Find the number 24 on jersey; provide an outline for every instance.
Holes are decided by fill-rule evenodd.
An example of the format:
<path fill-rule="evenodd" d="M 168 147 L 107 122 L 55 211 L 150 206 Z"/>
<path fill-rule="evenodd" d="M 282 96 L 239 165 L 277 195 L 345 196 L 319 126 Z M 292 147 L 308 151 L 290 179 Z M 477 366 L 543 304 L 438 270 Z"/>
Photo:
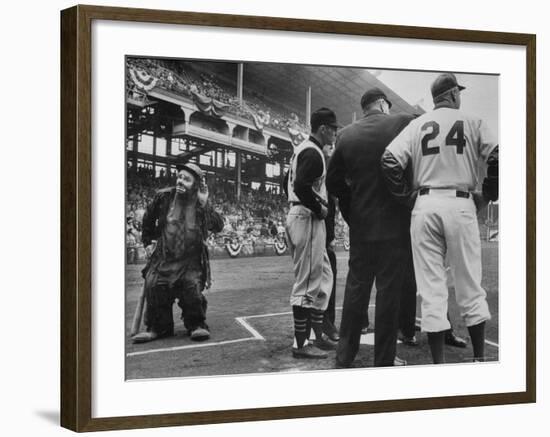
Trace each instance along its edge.
<path fill-rule="evenodd" d="M 429 131 L 422 138 L 421 145 L 422 143 L 422 156 L 434 155 L 440 153 L 440 146 L 429 146 L 429 142 L 437 137 L 440 133 L 440 125 L 434 121 L 428 121 L 422 126 L 421 131 Z M 466 143 L 464 136 L 464 124 L 463 120 L 457 120 L 447 134 L 445 138 L 445 146 L 456 146 L 456 154 L 463 154 Z"/>

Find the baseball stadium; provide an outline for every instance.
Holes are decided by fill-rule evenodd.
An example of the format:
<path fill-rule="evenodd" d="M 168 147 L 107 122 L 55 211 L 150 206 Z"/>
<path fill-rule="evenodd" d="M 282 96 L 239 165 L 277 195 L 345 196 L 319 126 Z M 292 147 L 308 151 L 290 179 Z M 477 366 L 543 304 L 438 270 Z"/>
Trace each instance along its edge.
<path fill-rule="evenodd" d="M 342 125 L 350 124 L 362 116 L 359 100 L 367 88 L 379 87 L 392 102 L 391 112 L 419 115 L 425 112 L 421 105 L 409 103 L 385 83 L 382 71 L 356 68 L 246 62 L 248 63 L 127 57 L 126 62 L 126 291 L 126 379 L 138 379 L 329 370 L 334 368 L 334 350 L 324 360 L 298 360 L 292 357 L 293 321 L 289 297 L 294 281 L 293 266 L 285 234 L 285 220 L 290 207 L 282 185 L 295 147 L 309 136 L 311 112 L 320 107 L 331 107 Z M 195 163 L 204 172 L 210 206 L 224 219 L 223 231 L 207 236 L 212 285 L 204 294 L 208 302 L 207 322 L 212 336 L 207 341 L 192 342 L 183 324 L 179 307 L 173 304 L 174 335 L 143 344 L 134 344 L 131 339 L 136 319 L 141 320 L 144 281 L 141 273 L 147 258 L 141 237 L 143 216 L 156 191 L 176 185 L 177 165 Z M 498 203 L 491 203 L 478 217 L 482 250 L 482 283 L 492 317 L 486 324 L 486 360 L 499 360 L 498 263 Z M 337 263 L 336 290 L 336 325 L 339 325 L 349 258 L 349 232 L 342 217 L 338 212 L 335 219 L 335 243 Z M 397 355 L 411 366 L 432 364 L 426 334 L 417 332 L 418 346 L 397 343 Z M 371 367 L 373 362 L 375 291 L 369 306 L 370 329 L 361 337 L 361 345 L 355 364 L 359 367 Z M 451 283 L 449 289 L 449 317 L 455 333 L 462 338 L 468 338 L 468 330 L 459 314 Z M 472 349 L 469 343 L 466 348 L 446 347 L 446 362 L 452 365 L 472 363 Z M 417 318 L 419 322 L 420 307 L 417 301 Z"/>

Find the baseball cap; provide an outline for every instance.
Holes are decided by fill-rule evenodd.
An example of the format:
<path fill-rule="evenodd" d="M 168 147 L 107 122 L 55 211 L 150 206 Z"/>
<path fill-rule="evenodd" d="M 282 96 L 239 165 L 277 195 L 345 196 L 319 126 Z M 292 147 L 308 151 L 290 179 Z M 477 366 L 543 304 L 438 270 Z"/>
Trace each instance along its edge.
<path fill-rule="evenodd" d="M 329 108 L 324 107 L 319 109 L 318 109 L 311 114 L 310 123 L 312 129 L 316 129 L 318 127 L 322 125 L 327 125 L 336 128 L 340 128 L 341 126 L 337 121 L 335 113 Z"/>
<path fill-rule="evenodd" d="M 431 91 L 433 99 L 434 98 L 451 89 L 457 86 L 461 92 L 465 87 L 458 84 L 456 77 L 453 73 L 443 73 L 438 76 L 434 81 L 431 86 Z"/>
<path fill-rule="evenodd" d="M 378 87 L 374 87 L 366 91 L 363 95 L 361 99 L 361 107 L 364 108 L 370 104 L 380 99 L 384 99 L 388 104 L 391 109 L 392 103 L 387 97 L 385 93 Z"/>
<path fill-rule="evenodd" d="M 203 176 L 203 172 L 201 168 L 197 165 L 193 163 L 187 163 L 176 163 L 176 168 L 179 172 L 181 170 L 185 170 L 189 172 L 194 175 L 197 179 L 201 179 Z"/>

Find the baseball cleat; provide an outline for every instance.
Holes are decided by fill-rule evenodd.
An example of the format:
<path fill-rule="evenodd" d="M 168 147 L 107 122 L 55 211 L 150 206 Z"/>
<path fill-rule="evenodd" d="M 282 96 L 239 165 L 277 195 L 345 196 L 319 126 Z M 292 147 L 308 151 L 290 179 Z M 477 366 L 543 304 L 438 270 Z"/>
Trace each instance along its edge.
<path fill-rule="evenodd" d="M 323 322 L 323 333 L 331 340 L 336 342 L 340 339 L 338 331 L 336 328 L 332 323 L 332 322 L 325 317 L 324 321 Z"/>
<path fill-rule="evenodd" d="M 299 348 L 293 348 L 292 351 L 293 358 L 323 359 L 328 358 L 328 353 L 320 349 L 314 345 L 309 344 Z"/>
<path fill-rule="evenodd" d="M 142 332 L 135 335 L 130 339 L 132 339 L 132 343 L 137 344 L 149 342 L 154 340 L 158 338 L 158 334 L 156 332 L 150 331 L 148 332 Z"/>
<path fill-rule="evenodd" d="M 399 358 L 399 357 L 396 356 L 394 360 L 394 366 L 405 366 L 407 365 L 407 361 Z"/>
<path fill-rule="evenodd" d="M 337 342 L 332 341 L 327 335 L 323 334 L 321 339 L 314 339 L 313 345 L 318 348 L 322 350 L 335 350 L 337 345 Z"/>
<path fill-rule="evenodd" d="M 415 335 L 414 335 L 411 337 L 401 334 L 398 336 L 398 340 L 405 344 L 405 345 L 415 347 L 419 345 L 419 341 L 417 339 Z"/>
<path fill-rule="evenodd" d="M 466 348 L 467 344 L 466 340 L 460 337 L 456 336 L 453 332 L 450 332 L 445 335 L 445 344 L 451 346 L 459 348 Z"/>
<path fill-rule="evenodd" d="M 196 341 L 204 341 L 210 338 L 210 334 L 208 330 L 207 329 L 202 327 L 198 327 L 191 331 L 190 336 L 191 340 Z"/>

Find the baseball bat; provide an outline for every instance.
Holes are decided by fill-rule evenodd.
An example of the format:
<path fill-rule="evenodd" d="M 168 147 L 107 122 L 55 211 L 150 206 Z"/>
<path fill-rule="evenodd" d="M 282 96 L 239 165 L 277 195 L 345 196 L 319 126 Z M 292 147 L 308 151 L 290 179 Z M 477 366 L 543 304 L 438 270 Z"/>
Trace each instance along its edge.
<path fill-rule="evenodd" d="M 136 335 L 140 329 L 144 311 L 145 301 L 145 280 L 144 282 L 142 290 L 133 318 L 130 334 L 132 336 Z M 151 243 L 154 245 L 153 252 L 156 247 L 156 240 Z M 146 256 L 149 258 L 149 255 Z"/>
<path fill-rule="evenodd" d="M 133 318 L 130 334 L 132 336 L 136 335 L 140 329 L 144 310 L 145 300 L 145 284 L 144 284 Z"/>

